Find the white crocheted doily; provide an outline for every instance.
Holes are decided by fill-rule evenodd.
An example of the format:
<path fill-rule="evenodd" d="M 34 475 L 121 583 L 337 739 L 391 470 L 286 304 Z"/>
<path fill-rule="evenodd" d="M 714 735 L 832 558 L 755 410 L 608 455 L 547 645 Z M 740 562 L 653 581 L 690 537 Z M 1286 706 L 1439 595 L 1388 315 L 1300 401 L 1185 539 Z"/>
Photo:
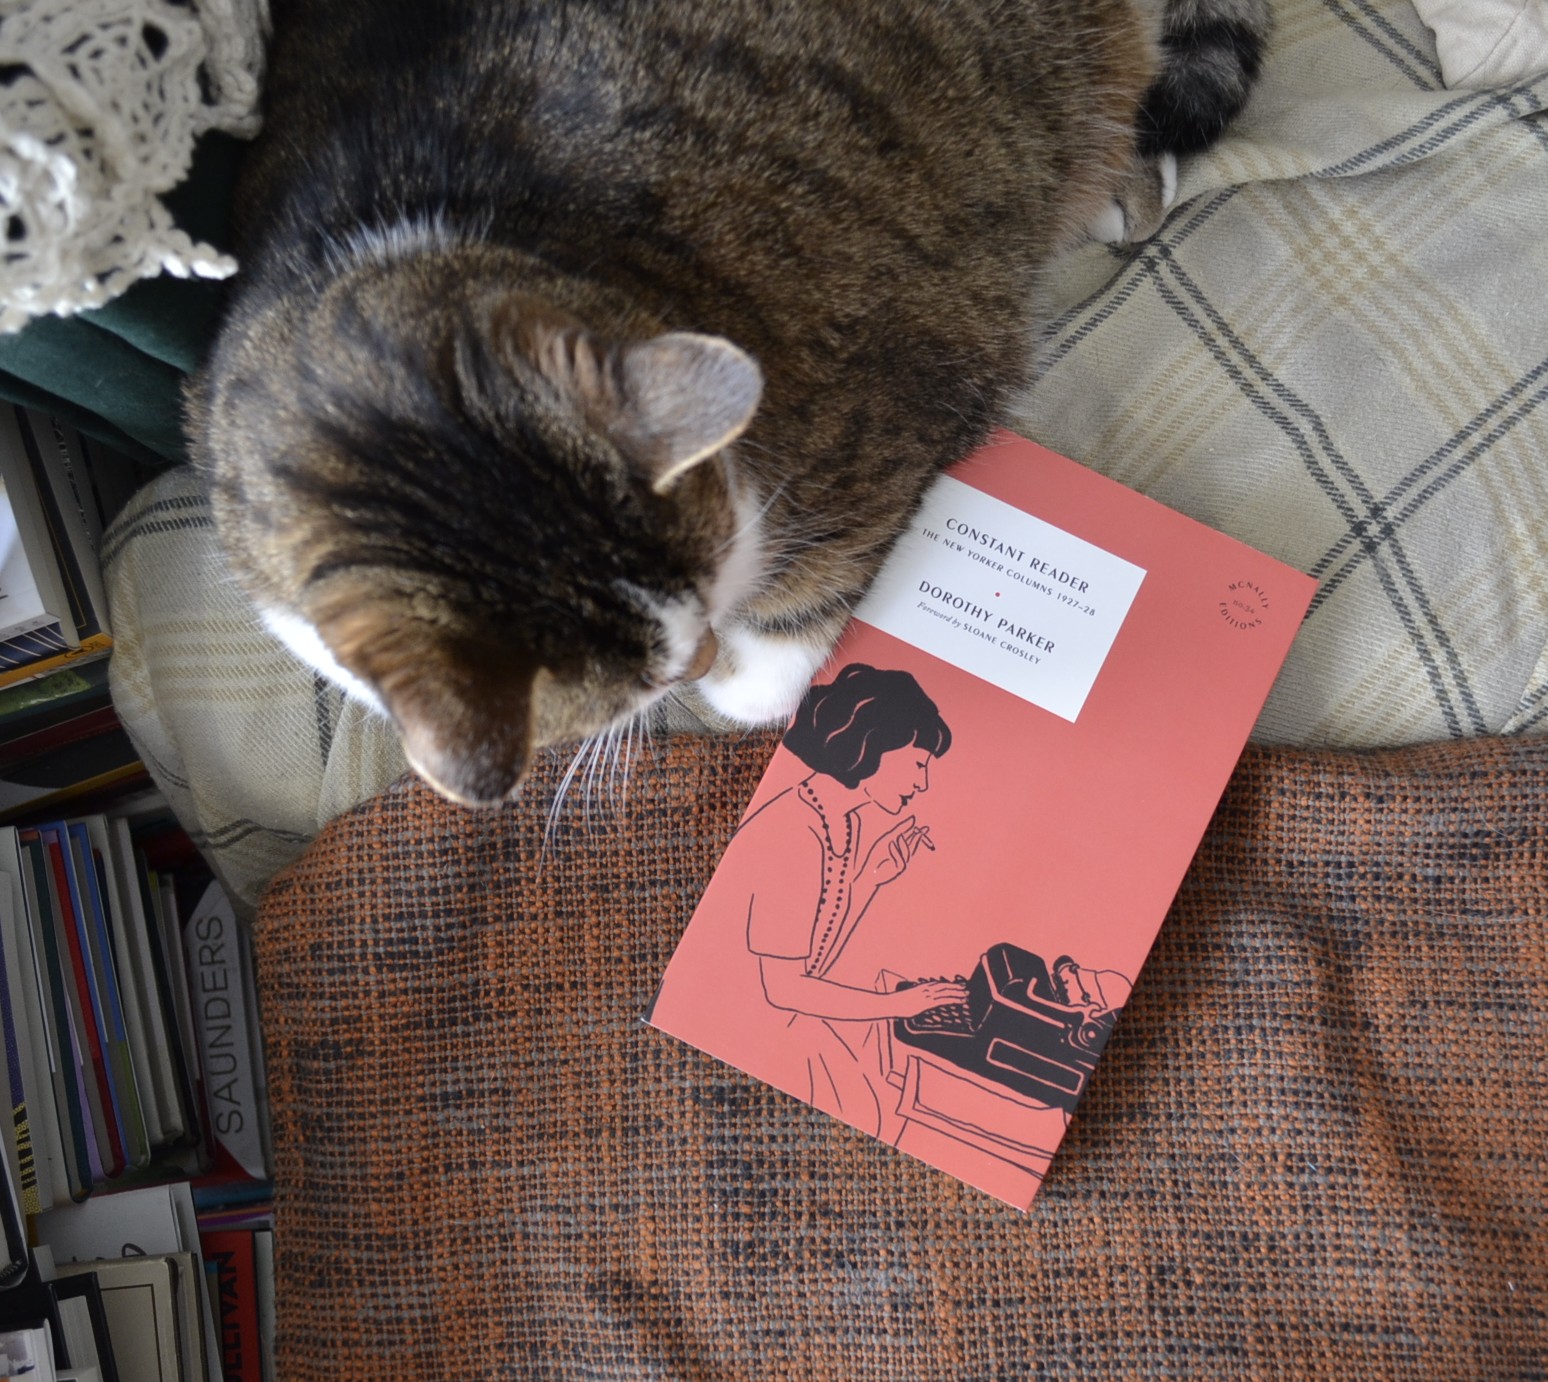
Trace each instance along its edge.
<path fill-rule="evenodd" d="M 268 0 L 197 0 L 196 4 L 151 0 L 0 0 L 0 276 L 0 331 L 15 331 L 37 314 L 70 314 L 113 298 L 141 278 L 167 273 L 220 278 L 235 272 L 234 261 L 179 231 L 159 198 L 187 174 L 197 137 L 213 128 L 249 137 L 256 130 Z"/>

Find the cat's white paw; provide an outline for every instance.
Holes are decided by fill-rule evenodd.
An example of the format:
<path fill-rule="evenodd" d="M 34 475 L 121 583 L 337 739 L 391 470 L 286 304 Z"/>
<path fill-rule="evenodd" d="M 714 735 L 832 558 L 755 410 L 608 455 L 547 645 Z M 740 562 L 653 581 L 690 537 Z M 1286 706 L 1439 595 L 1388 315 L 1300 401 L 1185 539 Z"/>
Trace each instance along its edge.
<path fill-rule="evenodd" d="M 1153 235 L 1177 200 L 1178 168 L 1176 157 L 1169 152 L 1152 159 L 1136 161 L 1124 186 L 1088 223 L 1087 232 L 1092 240 L 1106 244 L 1136 243 Z"/>
<path fill-rule="evenodd" d="M 718 633 L 722 658 L 712 672 L 695 684 L 700 695 L 717 713 L 736 723 L 753 726 L 787 723 L 829 650 L 786 639 L 776 638 L 733 626 Z"/>
<path fill-rule="evenodd" d="M 1104 244 L 1121 244 L 1127 241 L 1125 217 L 1123 209 L 1115 198 L 1094 218 L 1088 227 L 1088 232 L 1094 241 Z"/>

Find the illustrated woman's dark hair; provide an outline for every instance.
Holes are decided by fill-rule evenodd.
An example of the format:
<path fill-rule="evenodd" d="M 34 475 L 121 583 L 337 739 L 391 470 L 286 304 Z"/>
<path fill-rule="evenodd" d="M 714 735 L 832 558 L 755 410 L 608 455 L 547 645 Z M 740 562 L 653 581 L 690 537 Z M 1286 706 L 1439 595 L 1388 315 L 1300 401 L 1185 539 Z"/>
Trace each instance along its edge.
<path fill-rule="evenodd" d="M 806 694 L 783 741 L 785 746 L 810 768 L 834 778 L 851 790 L 876 772 L 883 754 L 912 745 L 938 757 L 948 752 L 952 734 L 935 705 L 909 673 L 851 663 L 828 684 L 812 686 Z"/>

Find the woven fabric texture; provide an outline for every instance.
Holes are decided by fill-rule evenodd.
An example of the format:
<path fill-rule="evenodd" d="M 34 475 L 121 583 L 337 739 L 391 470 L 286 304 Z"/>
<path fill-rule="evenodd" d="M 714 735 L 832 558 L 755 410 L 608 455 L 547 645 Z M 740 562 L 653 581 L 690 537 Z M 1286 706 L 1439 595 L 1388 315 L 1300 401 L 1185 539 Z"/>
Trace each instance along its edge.
<path fill-rule="evenodd" d="M 414 1378 L 653 1379 L 1180 1378 L 1543 1379 L 1548 1369 L 1548 741 L 1491 739 L 1362 755 L 1251 749 L 1237 772 L 1033 1212 L 1024 1217 L 641 1024 L 672 947 L 774 745 L 761 737 L 673 741 L 609 795 L 548 810 L 564 763 L 545 763 L 522 803 L 489 815 L 454 809 L 407 779 L 331 825 L 267 895 L 256 933 L 277 1157 L 280 1376 L 291 1382 Z"/>

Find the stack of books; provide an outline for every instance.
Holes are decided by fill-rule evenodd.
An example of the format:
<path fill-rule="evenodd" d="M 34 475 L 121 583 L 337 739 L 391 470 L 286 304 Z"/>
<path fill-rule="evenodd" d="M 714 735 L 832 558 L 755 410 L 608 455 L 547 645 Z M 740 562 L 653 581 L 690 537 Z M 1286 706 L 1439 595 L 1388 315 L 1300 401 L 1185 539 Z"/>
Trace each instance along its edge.
<path fill-rule="evenodd" d="M 0 403 L 0 1029 L 9 1112 L 0 1111 L 0 1375 L 92 1382 L 256 1382 L 272 1373 L 272 1188 L 262 1065 L 247 939 L 224 894 L 149 780 L 113 708 L 106 672 L 113 639 L 100 562 L 104 529 L 143 478 L 135 462 L 93 446 L 53 417 Z"/>
<path fill-rule="evenodd" d="M 0 402 L 0 822 L 72 801 L 89 810 L 91 799 L 143 778 L 143 770 L 108 696 L 106 668 L 113 641 L 101 563 L 103 530 L 140 477 L 135 462 L 91 444 L 56 418 Z"/>
<path fill-rule="evenodd" d="M 0 1118 L 0 1210 L 5 1234 L 0 1260 L 0 1353 L 82 1381 L 151 1377 L 163 1382 L 257 1382 L 265 1373 L 264 1322 L 272 1296 L 272 1188 L 262 1061 L 248 942 L 228 900 L 156 793 L 121 800 L 103 812 L 0 827 L 0 1019 L 11 1116 Z"/>

